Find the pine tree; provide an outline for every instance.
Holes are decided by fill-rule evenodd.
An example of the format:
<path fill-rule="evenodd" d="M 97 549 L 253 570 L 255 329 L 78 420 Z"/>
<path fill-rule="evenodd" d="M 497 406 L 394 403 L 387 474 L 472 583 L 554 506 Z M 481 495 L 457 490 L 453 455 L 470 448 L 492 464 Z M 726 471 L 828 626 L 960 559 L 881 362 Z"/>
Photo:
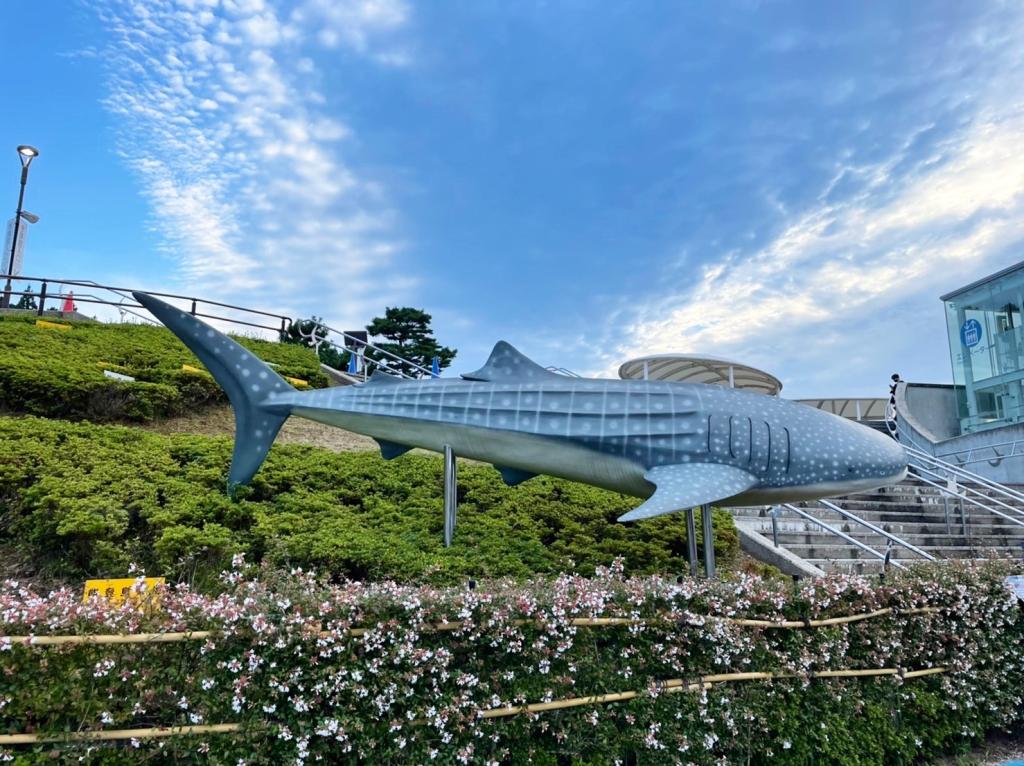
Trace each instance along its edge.
<path fill-rule="evenodd" d="M 38 306 L 30 284 L 26 288 L 23 294 L 18 301 L 15 306 L 16 309 L 29 310 L 37 310 Z"/>
<path fill-rule="evenodd" d="M 441 369 L 448 368 L 458 351 L 441 345 L 432 334 L 431 315 L 420 309 L 408 307 L 387 307 L 384 316 L 374 318 L 367 327 L 368 333 L 375 338 L 383 338 L 383 341 L 372 341 L 375 346 L 413 363 L 426 370 L 430 370 L 433 357 L 439 357 Z M 380 359 L 392 370 L 399 369 L 407 375 L 414 377 L 425 376 L 424 372 L 409 365 L 401 365 L 381 354 L 375 353 L 373 349 L 367 349 L 366 356 L 372 359 Z"/>

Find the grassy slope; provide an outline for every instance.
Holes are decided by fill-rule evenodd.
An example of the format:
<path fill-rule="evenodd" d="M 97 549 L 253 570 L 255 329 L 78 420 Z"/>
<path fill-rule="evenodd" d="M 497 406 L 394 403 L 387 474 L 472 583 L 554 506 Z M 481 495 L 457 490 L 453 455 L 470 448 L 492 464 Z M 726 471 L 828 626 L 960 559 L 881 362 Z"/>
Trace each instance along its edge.
<path fill-rule="evenodd" d="M 44 416 L 99 421 L 122 420 L 141 421 L 178 414 L 212 402 L 224 401 L 223 392 L 208 373 L 184 371 L 182 364 L 204 369 L 187 348 L 165 328 L 145 325 L 63 322 L 73 328 L 66 331 L 36 327 L 35 318 L 0 316 L 0 408 Z M 314 387 L 328 384 L 312 351 L 303 347 L 245 338 L 235 338 L 262 359 L 275 363 L 282 374 L 309 381 Z M 104 376 L 104 368 L 137 378 L 135 383 L 120 383 Z"/>
<path fill-rule="evenodd" d="M 411 454 L 386 464 L 373 452 L 341 453 L 297 445 L 276 446 L 252 484 L 230 500 L 223 490 L 232 444 L 225 438 L 158 435 L 130 428 L 27 418 L 0 418 L 0 543 L 37 573 L 71 577 L 123 575 L 131 561 L 144 565 L 148 572 L 173 573 L 197 566 L 202 573 L 218 570 L 232 553 L 242 551 L 268 561 L 321 568 L 343 576 L 451 583 L 467 576 L 520 576 L 576 569 L 585 573 L 622 556 L 630 572 L 682 572 L 686 528 L 680 514 L 630 525 L 616 524 L 616 517 L 637 504 L 635 499 L 569 482 L 539 476 L 516 488 L 506 488 L 492 467 L 466 464 L 460 472 L 459 524 L 454 547 L 442 548 L 442 464 L 437 456 Z M 727 562 L 737 554 L 737 539 L 728 513 L 718 514 L 716 547 Z"/>

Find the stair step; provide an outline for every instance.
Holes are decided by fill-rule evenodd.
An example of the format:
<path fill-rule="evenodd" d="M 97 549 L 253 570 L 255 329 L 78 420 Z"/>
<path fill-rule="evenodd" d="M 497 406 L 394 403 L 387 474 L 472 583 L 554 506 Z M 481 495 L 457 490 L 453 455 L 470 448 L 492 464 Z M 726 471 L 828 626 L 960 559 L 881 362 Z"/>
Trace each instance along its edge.
<path fill-rule="evenodd" d="M 788 550 L 804 559 L 828 559 L 842 556 L 853 558 L 873 557 L 872 555 L 856 547 L 839 540 L 837 544 L 820 543 L 804 544 L 799 543 L 784 546 Z M 994 547 L 990 548 L 963 545 L 961 546 L 930 546 L 924 549 L 926 553 L 938 558 L 946 559 L 953 558 L 975 558 L 982 554 L 1003 558 L 1019 558 L 1020 552 L 1011 548 Z M 894 546 L 891 553 L 892 558 L 921 560 L 920 556 L 909 550 L 899 546 Z M 878 552 L 884 553 L 884 549 Z"/>
<path fill-rule="evenodd" d="M 909 479 L 900 484 L 875 490 L 869 493 L 829 499 L 831 503 L 849 512 L 939 559 L 972 559 L 998 557 L 1020 558 L 1024 552 L 1024 500 L 992 492 L 979 486 L 980 494 L 966 493 L 997 513 L 948 495 L 942 490 L 919 480 Z M 882 560 L 785 508 L 784 508 L 777 521 L 778 545 L 824 570 L 873 573 L 881 572 Z M 792 504 L 811 517 L 835 527 L 859 542 L 883 554 L 890 542 L 887 537 L 850 520 L 816 501 L 802 501 Z M 755 528 L 769 541 L 773 540 L 771 519 L 765 507 L 730 508 L 735 517 L 759 521 Z M 893 545 L 890 557 L 903 563 L 923 560 L 919 555 L 899 545 Z M 1024 488 L 1012 487 L 1020 493 Z"/>

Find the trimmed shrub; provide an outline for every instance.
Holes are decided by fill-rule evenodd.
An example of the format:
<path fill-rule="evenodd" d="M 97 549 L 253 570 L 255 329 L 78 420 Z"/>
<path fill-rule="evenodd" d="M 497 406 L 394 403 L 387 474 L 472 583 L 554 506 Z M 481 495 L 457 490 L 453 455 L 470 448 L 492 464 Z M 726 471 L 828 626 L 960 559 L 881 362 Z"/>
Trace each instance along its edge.
<path fill-rule="evenodd" d="M 177 414 L 196 407 L 227 400 L 221 389 L 193 354 L 168 329 L 148 325 L 63 322 L 73 327 L 69 332 L 36 327 L 33 318 L 0 316 L 0 407 L 8 411 L 71 419 L 144 421 Z M 316 355 L 308 348 L 236 336 L 235 340 L 266 362 L 274 363 L 281 374 L 308 381 L 312 387 L 324 387 L 329 382 L 320 370 Z M 104 376 L 103 369 L 132 376 L 137 382 L 120 382 Z M 186 364 L 201 370 L 195 373 L 181 369 Z"/>
<path fill-rule="evenodd" d="M 224 488 L 233 442 L 223 438 L 157 435 L 129 428 L 26 418 L 0 418 L 0 544 L 18 552 L 36 572 L 61 576 L 122 576 L 133 561 L 151 571 L 191 576 L 220 569 L 235 552 L 277 563 L 313 567 L 348 578 L 450 583 L 466 577 L 525 576 L 608 565 L 619 556 L 632 574 L 685 571 L 686 530 L 680 514 L 627 525 L 616 523 L 616 518 L 639 503 L 637 499 L 561 480 L 537 477 L 516 488 L 507 488 L 492 467 L 466 463 L 460 467 L 458 528 L 452 548 L 443 548 L 442 461 L 437 455 L 410 454 L 386 464 L 376 453 L 339 453 L 298 445 L 275 446 L 254 481 L 229 498 Z M 738 539 L 729 514 L 716 512 L 716 551 L 727 564 L 738 555 Z"/>
<path fill-rule="evenodd" d="M 857 577 L 834 577 L 791 585 L 745 577 L 726 582 L 625 579 L 618 568 L 600 571 L 594 580 L 564 575 L 550 582 L 484 584 L 477 590 L 344 583 L 333 587 L 304 573 L 226 571 L 220 596 L 205 597 L 180 587 L 161 594 L 158 609 L 112 608 L 97 600 L 84 605 L 67 589 L 44 597 L 8 581 L 0 589 L 0 635 L 83 634 L 211 629 L 211 638 L 175 643 L 34 647 L 0 638 L 0 731 L 54 733 L 172 725 L 241 724 L 241 732 L 114 743 L 28 745 L 0 754 L 19 763 L 159 763 L 262 764 L 321 762 L 336 764 L 534 764 L 584 766 L 630 762 L 643 766 L 783 763 L 792 766 L 889 766 L 918 763 L 967 746 L 992 729 L 1008 729 L 1024 721 L 1024 613 L 1003 584 L 1009 562 L 931 564 L 880 583 Z M 490 719 L 480 711 L 621 692 L 636 692 L 630 699 Z M 861 614 L 888 608 L 895 612 L 830 627 L 773 629 L 736 624 L 721 617 L 802 620 Z M 939 675 L 825 678 L 822 670 L 946 670 Z M 710 675 L 752 672 L 788 675 L 672 691 L 683 681 L 699 686 Z M 576 627 L 572 619 L 625 616 L 641 623 Z M 445 621 L 459 623 L 453 631 L 431 628 Z M 371 629 L 356 636 L 348 631 L 355 625 Z M 928 614 L 909 613 L 920 606 L 936 609 Z"/>

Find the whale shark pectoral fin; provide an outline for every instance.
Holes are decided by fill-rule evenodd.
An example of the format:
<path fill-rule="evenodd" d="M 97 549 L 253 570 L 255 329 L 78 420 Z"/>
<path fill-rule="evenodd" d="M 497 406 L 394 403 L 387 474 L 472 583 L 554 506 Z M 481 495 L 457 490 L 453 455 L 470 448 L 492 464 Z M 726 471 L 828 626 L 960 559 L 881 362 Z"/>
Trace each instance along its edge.
<path fill-rule="evenodd" d="M 380 448 L 382 459 L 389 460 L 399 457 L 412 449 L 412 447 L 380 439 L 376 439 Z"/>
<path fill-rule="evenodd" d="M 503 466 L 499 466 L 495 465 L 501 476 L 504 483 L 508 486 L 513 487 L 536 476 L 536 473 L 525 471 L 519 469 Z"/>
<path fill-rule="evenodd" d="M 746 471 L 727 465 L 703 463 L 691 463 L 655 467 L 645 472 L 645 479 L 656 486 L 654 494 L 640 506 L 618 518 L 619 522 L 640 520 L 699 506 L 728 498 L 746 491 L 757 483 L 757 478 Z"/>

